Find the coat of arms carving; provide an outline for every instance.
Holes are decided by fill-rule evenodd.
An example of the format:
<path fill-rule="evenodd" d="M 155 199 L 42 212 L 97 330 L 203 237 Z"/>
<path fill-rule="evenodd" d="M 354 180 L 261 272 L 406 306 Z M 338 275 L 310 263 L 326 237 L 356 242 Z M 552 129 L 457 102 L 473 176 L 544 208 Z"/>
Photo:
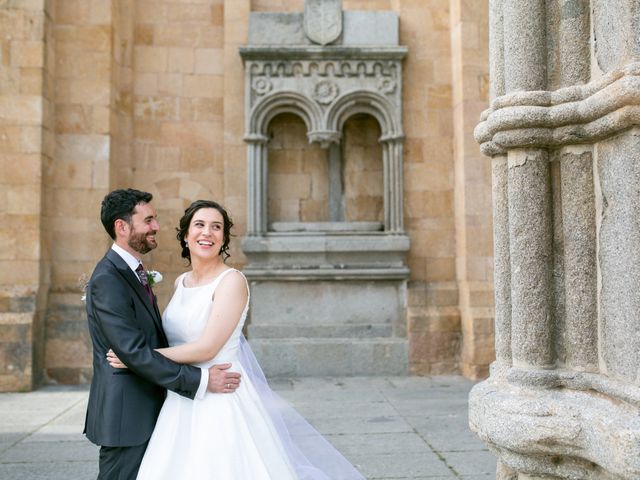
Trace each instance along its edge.
<path fill-rule="evenodd" d="M 336 40 L 342 34 L 342 7 L 341 0 L 305 0 L 304 25 L 304 31 L 308 38 L 315 43 L 322 45 L 326 45 Z"/>

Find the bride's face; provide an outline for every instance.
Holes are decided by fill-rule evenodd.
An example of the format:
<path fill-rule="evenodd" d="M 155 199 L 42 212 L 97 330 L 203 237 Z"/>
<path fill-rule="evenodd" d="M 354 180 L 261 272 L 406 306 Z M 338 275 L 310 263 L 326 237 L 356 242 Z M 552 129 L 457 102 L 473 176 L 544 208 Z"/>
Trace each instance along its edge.
<path fill-rule="evenodd" d="M 203 208 L 195 212 L 191 220 L 187 234 L 185 238 L 192 258 L 194 257 L 209 258 L 218 256 L 224 241 L 224 220 L 221 213 L 216 208 Z"/>

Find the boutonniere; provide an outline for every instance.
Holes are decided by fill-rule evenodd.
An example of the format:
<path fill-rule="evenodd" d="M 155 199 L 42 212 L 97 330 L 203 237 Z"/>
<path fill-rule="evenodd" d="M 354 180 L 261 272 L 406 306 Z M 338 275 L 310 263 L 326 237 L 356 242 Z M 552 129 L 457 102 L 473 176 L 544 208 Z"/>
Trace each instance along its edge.
<path fill-rule="evenodd" d="M 147 273 L 147 279 L 148 285 L 152 287 L 156 284 L 161 282 L 163 279 L 163 277 L 161 273 L 157 271 L 153 270 L 148 270 Z"/>
<path fill-rule="evenodd" d="M 81 300 L 84 303 L 86 303 L 86 290 L 89 282 L 90 276 L 90 275 L 86 273 L 82 273 L 78 279 L 78 286 L 79 286 L 82 293 Z"/>

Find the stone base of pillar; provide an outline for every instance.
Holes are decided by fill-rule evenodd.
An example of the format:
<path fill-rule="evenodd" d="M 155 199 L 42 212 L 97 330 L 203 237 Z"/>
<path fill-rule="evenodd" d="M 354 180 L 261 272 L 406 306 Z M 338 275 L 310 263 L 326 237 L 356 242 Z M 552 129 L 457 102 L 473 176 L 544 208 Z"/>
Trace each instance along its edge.
<path fill-rule="evenodd" d="M 4 288 L 0 293 L 0 392 L 15 391 L 28 391 L 33 389 L 37 380 L 34 374 L 34 362 L 33 339 L 37 337 L 36 328 L 38 324 L 38 317 L 36 307 L 36 289 L 29 287 Z"/>
<path fill-rule="evenodd" d="M 584 382 L 585 390 L 562 388 L 547 389 L 528 386 L 517 386 L 508 382 L 504 376 L 496 377 L 475 386 L 470 394 L 469 407 L 470 426 L 498 455 L 503 466 L 501 480 L 564 479 L 597 480 L 614 479 L 640 479 L 640 410 L 636 401 L 625 402 L 615 397 L 588 388 L 588 382 Z M 559 379 L 559 384 L 567 383 L 573 379 Z M 515 478 L 509 473 L 509 469 L 518 474 Z"/>

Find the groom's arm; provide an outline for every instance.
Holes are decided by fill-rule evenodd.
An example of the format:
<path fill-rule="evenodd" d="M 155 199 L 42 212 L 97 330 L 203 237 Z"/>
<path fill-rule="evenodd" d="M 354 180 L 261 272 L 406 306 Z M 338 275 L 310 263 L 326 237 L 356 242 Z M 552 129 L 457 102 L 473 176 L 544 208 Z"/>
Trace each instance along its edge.
<path fill-rule="evenodd" d="M 207 379 L 207 375 L 202 373 L 202 369 L 189 365 L 180 365 L 168 359 L 149 346 L 144 334 L 135 321 L 135 311 L 131 303 L 131 291 L 120 279 L 114 279 L 112 275 L 104 274 L 94 276 L 88 287 L 93 314 L 101 329 L 108 344 L 105 349 L 105 354 L 110 346 L 121 360 L 136 374 L 153 383 L 173 391 L 185 397 L 193 399 L 203 383 Z"/>

